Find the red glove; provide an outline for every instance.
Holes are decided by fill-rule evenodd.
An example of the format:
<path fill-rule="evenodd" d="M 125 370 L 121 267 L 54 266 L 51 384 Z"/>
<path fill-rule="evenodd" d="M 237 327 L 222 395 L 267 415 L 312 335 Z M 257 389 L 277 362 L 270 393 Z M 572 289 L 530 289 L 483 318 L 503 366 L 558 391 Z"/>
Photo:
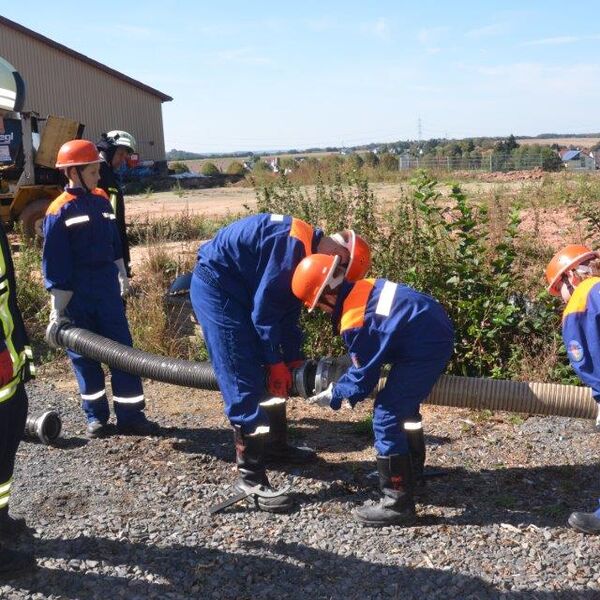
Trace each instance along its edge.
<path fill-rule="evenodd" d="M 294 369 L 301 367 L 304 363 L 304 359 L 300 359 L 289 362 L 287 362 L 286 365 L 290 372 Z"/>
<path fill-rule="evenodd" d="M 286 398 L 288 397 L 292 382 L 291 373 L 283 361 L 275 364 L 267 365 L 267 390 L 272 396 Z"/>
<path fill-rule="evenodd" d="M 3 386 L 10 382 L 14 376 L 12 359 L 8 350 L 5 348 L 0 354 L 0 385 Z"/>

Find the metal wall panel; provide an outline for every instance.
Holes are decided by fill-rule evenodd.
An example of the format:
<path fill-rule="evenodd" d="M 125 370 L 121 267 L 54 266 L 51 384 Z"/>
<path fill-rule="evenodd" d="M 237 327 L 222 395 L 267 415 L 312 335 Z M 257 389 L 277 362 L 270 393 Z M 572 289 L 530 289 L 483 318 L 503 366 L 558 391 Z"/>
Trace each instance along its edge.
<path fill-rule="evenodd" d="M 50 114 L 75 119 L 85 124 L 84 138 L 96 141 L 102 132 L 120 128 L 132 133 L 138 141 L 141 160 L 165 160 L 164 136 L 162 116 L 162 102 L 159 98 L 46 44 L 0 23 L 0 55 L 16 67 L 20 72 L 26 84 L 26 99 L 25 110 L 34 110 L 42 116 Z"/>

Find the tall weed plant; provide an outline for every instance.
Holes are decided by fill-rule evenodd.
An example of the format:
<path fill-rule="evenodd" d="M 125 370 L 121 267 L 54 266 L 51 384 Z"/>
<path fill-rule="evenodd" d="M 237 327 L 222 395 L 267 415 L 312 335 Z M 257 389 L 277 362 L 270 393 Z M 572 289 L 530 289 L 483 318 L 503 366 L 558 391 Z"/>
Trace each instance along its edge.
<path fill-rule="evenodd" d="M 487 207 L 471 202 L 457 184 L 452 184 L 450 196 L 442 196 L 437 181 L 422 170 L 414 177 L 407 192 L 401 192 L 391 210 L 380 210 L 366 180 L 353 174 L 338 173 L 329 185 L 319 178 L 313 191 L 298 187 L 284 177 L 274 183 L 257 189 L 258 211 L 291 214 L 323 228 L 328 233 L 345 228 L 354 228 L 370 242 L 373 255 L 373 265 L 369 277 L 382 277 L 407 284 L 436 298 L 445 306 L 455 326 L 455 351 L 448 372 L 461 375 L 506 378 L 529 378 L 533 373 L 538 380 L 572 381 L 565 354 L 560 352 L 560 314 L 554 301 L 541 288 L 539 293 L 525 293 L 524 273 L 518 270 L 518 246 L 519 206 L 513 203 L 494 210 L 494 223 Z M 305 350 L 312 356 L 343 351 L 339 341 L 326 334 L 326 318 L 303 317 L 307 338 Z"/>

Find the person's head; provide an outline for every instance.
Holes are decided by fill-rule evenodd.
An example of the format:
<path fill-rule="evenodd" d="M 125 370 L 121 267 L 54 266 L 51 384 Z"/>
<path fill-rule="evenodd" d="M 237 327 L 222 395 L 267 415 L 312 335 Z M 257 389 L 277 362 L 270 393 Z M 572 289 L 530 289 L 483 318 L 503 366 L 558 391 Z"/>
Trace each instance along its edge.
<path fill-rule="evenodd" d="M 340 265 L 345 268 L 345 278 L 352 282 L 357 281 L 365 276 L 371 265 L 371 254 L 369 246 L 366 241 L 352 230 L 343 230 L 332 235 L 321 239 L 317 247 L 317 253 L 335 255 L 340 256 Z"/>
<path fill-rule="evenodd" d="M 303 259 L 296 268 L 292 280 L 292 292 L 307 307 L 310 313 L 316 306 L 329 314 L 333 311 L 340 290 L 340 286 L 344 279 L 346 267 L 342 266 L 339 255 L 314 254 Z"/>
<path fill-rule="evenodd" d="M 114 130 L 102 135 L 102 140 L 99 145 L 100 150 L 103 152 L 107 161 L 113 170 L 117 170 L 122 166 L 129 156 L 137 151 L 137 143 L 135 137 L 131 134 L 125 131 L 119 130 Z"/>
<path fill-rule="evenodd" d="M 597 252 L 591 250 L 588 246 L 572 244 L 565 247 L 555 254 L 549 263 L 546 269 L 546 277 L 548 284 L 547 290 L 550 294 L 561 298 L 565 303 L 568 302 L 575 288 L 585 279 L 596 274 L 596 269 L 594 263 L 600 256 Z"/>
<path fill-rule="evenodd" d="M 100 156 L 96 147 L 91 141 L 85 140 L 72 140 L 62 145 L 57 154 L 56 169 L 62 169 L 69 181 L 69 187 L 80 187 L 88 191 L 92 190 L 97 186 L 100 176 L 100 164 L 103 160 Z"/>

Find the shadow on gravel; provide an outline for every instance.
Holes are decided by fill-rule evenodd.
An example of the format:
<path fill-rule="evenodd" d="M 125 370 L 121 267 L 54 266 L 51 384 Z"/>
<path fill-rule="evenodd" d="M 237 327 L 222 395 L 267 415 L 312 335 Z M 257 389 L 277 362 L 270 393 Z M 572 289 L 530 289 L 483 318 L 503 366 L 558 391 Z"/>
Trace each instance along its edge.
<path fill-rule="evenodd" d="M 254 541 L 242 542 L 242 552 L 238 553 L 179 545 L 157 547 L 143 544 L 99 538 L 78 538 L 73 540 L 48 539 L 36 541 L 36 549 L 39 557 L 69 560 L 70 571 L 43 567 L 33 574 L 11 582 L 13 589 L 33 595 L 38 594 L 66 599 L 147 598 L 201 598 L 238 599 L 256 598 L 271 599 L 286 597 L 293 599 L 327 598 L 334 599 L 383 598 L 422 599 L 466 599 L 541 600 L 598 599 L 598 591 L 545 591 L 535 590 L 513 591 L 501 590 L 480 578 L 435 568 L 386 565 L 350 556 L 343 556 L 295 543 Z M 89 568 L 84 561 L 93 561 Z M 386 560 L 383 555 L 375 560 Z"/>
<path fill-rule="evenodd" d="M 61 438 L 59 438 L 51 445 L 57 448 L 63 450 L 68 450 L 73 449 L 80 448 L 88 444 L 89 440 L 85 438 L 75 437 Z"/>
<path fill-rule="evenodd" d="M 594 506 L 598 491 L 598 475 L 600 463 L 589 465 L 558 465 L 527 468 L 502 468 L 491 470 L 472 471 L 461 468 L 446 469 L 446 476 L 430 480 L 425 505 L 462 507 L 465 511 L 459 516 L 441 521 L 460 525 L 471 524 L 482 525 L 499 522 L 513 524 L 523 523 L 546 527 L 565 526 L 568 515 L 575 510 L 588 511 Z"/>

